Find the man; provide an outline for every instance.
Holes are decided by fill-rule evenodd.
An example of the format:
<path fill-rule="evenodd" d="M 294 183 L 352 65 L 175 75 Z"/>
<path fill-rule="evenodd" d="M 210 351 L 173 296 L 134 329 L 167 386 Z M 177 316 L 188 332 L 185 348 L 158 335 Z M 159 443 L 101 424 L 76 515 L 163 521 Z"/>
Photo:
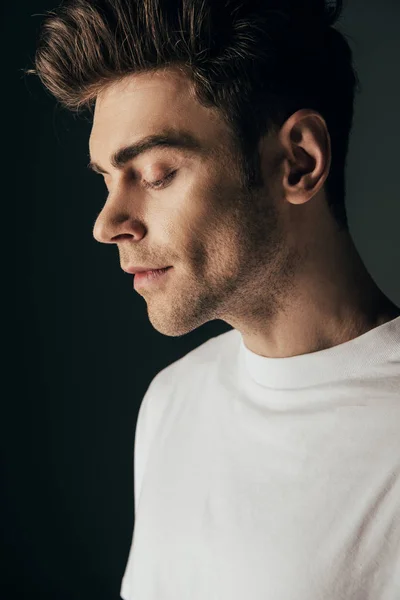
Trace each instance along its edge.
<path fill-rule="evenodd" d="M 149 386 L 138 414 L 134 452 L 135 522 L 132 544 L 121 588 L 123 600 L 326 600 L 351 599 L 398 600 L 400 593 L 400 309 L 374 284 L 350 237 L 344 211 L 344 169 L 356 77 L 351 67 L 351 52 L 343 37 L 330 27 L 340 14 L 341 2 L 330 13 L 323 2 L 230 2 L 223 6 L 204 1 L 74 1 L 49 17 L 36 59 L 36 69 L 46 86 L 70 109 L 96 102 L 90 141 L 91 168 L 103 174 L 109 195 L 94 225 L 94 237 L 101 243 L 117 244 L 122 269 L 134 274 L 134 288 L 145 299 L 151 324 L 164 335 L 180 336 L 215 318 L 225 320 L 233 329 L 210 340 L 158 373 Z"/>

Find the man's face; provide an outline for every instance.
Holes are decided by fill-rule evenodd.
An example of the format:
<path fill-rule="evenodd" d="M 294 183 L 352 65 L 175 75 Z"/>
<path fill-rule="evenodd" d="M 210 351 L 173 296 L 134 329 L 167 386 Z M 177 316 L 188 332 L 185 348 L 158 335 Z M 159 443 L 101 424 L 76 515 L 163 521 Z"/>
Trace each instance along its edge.
<path fill-rule="evenodd" d="M 277 302 L 280 282 L 290 263 L 284 240 L 284 228 L 279 217 L 278 201 L 273 170 L 267 174 L 265 187 L 252 194 L 244 190 L 229 130 L 217 112 L 201 106 L 191 92 L 191 88 L 185 76 L 174 70 L 131 76 L 105 90 L 97 99 L 90 142 L 91 159 L 102 167 L 109 194 L 105 204 L 95 223 L 93 235 L 100 242 L 117 244 L 122 268 L 134 266 L 173 267 L 162 277 L 137 289 L 146 301 L 150 322 L 159 332 L 171 336 L 182 335 L 213 319 L 222 319 L 236 327 L 245 322 L 247 316 L 264 318 Z M 130 160 L 121 168 L 112 165 L 111 157 L 118 149 L 171 129 L 177 135 L 186 131 L 197 142 L 197 146 L 184 150 L 178 147 L 156 146 Z"/>

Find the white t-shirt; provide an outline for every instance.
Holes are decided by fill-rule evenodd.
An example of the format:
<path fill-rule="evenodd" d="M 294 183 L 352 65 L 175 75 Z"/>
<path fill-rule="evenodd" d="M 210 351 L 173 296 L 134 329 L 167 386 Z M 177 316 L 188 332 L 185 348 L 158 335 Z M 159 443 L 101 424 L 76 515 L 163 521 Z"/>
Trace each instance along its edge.
<path fill-rule="evenodd" d="M 148 388 L 141 405 L 136 426 L 134 460 L 135 520 L 132 543 L 121 588 L 123 600 L 400 600 L 400 321 L 399 317 L 347 342 L 322 351 L 286 358 L 264 358 L 245 347 L 241 333 L 234 329 L 211 339 L 158 373 Z"/>

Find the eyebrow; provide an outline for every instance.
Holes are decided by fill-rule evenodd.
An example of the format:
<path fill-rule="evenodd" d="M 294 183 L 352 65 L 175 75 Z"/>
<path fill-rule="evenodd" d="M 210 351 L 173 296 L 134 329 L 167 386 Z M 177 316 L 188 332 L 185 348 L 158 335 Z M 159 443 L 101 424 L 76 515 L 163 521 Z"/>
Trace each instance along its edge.
<path fill-rule="evenodd" d="M 201 153 L 204 149 L 198 140 L 190 132 L 184 131 L 176 131 L 168 130 L 161 133 L 150 135 L 136 142 L 118 149 L 112 156 L 110 163 L 116 169 L 121 170 L 126 163 L 134 159 L 140 155 L 148 151 L 157 147 L 173 148 L 192 153 Z M 106 170 L 97 163 L 91 160 L 87 166 L 91 170 L 97 173 L 104 174 L 109 174 Z"/>

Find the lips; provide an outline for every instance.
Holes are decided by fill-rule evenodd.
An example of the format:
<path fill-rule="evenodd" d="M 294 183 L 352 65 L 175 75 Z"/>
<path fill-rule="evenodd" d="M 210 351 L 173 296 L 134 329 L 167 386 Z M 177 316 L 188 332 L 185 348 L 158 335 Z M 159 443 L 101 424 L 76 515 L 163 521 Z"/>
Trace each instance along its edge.
<path fill-rule="evenodd" d="M 138 267 L 132 266 L 133 267 L 123 268 L 123 269 L 126 273 L 133 274 L 139 273 L 156 271 L 163 270 L 170 268 L 171 267 L 150 267 L 152 266 L 146 267 L 141 267 L 143 266 Z"/>
<path fill-rule="evenodd" d="M 171 267 L 165 267 L 165 268 L 153 270 L 143 272 L 137 272 L 134 276 L 133 280 L 135 289 L 145 286 L 154 285 L 159 281 L 163 280 L 163 278 L 167 276 L 167 272 L 173 268 Z"/>
<path fill-rule="evenodd" d="M 164 267 L 166 268 L 155 269 L 151 269 L 144 271 L 137 271 L 134 275 L 134 277 L 146 275 L 157 274 L 161 274 L 167 271 L 170 267 Z"/>

